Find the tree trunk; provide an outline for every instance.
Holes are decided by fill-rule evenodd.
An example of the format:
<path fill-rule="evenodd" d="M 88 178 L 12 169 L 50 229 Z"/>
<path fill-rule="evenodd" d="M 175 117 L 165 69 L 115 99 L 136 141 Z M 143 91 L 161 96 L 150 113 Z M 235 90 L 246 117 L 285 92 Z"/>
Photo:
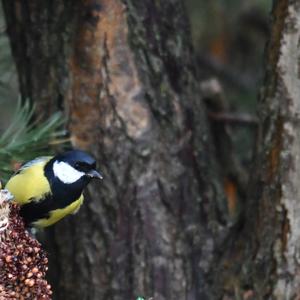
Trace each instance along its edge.
<path fill-rule="evenodd" d="M 253 220 L 244 227 L 249 233 L 252 227 L 255 231 L 251 239 L 251 269 L 254 288 L 260 298 L 267 297 L 273 299 L 299 299 L 300 295 L 299 259 L 300 231 L 300 189 L 299 185 L 300 179 L 300 93 L 299 64 L 300 51 L 299 47 L 300 33 L 300 6 L 298 1 L 282 0 L 274 2 L 273 13 L 273 27 L 268 49 L 266 81 L 260 106 L 261 130 L 261 139 L 257 166 L 256 173 L 258 180 L 252 183 L 256 188 L 249 201 L 248 220 Z"/>
<path fill-rule="evenodd" d="M 202 101 L 192 53 L 184 7 L 180 0 L 157 1 L 102 0 L 86 1 L 3 1 L 12 47 L 17 64 L 22 94 L 37 104 L 40 114 L 46 115 L 58 108 L 63 108 L 68 118 L 68 126 L 73 146 L 90 151 L 96 158 L 105 178 L 101 184 L 93 184 L 88 190 L 88 196 L 83 207 L 77 216 L 66 219 L 49 231 L 48 241 L 51 256 L 50 269 L 57 299 L 133 299 L 139 295 L 156 299 L 217 299 L 222 291 L 212 282 L 220 271 L 218 263 L 228 239 L 230 221 L 227 214 L 226 203 L 212 140 L 204 106 Z"/>
<path fill-rule="evenodd" d="M 300 7 L 299 2 L 290 0 L 274 1 L 272 14 L 273 20 L 271 36 L 267 49 L 266 72 L 265 85 L 261 93 L 259 110 L 260 124 L 257 158 L 254 166 L 245 213 L 245 220 L 241 230 L 233 238 L 236 242 L 233 247 L 229 248 L 223 258 L 222 263 L 226 271 L 220 277 L 228 298 L 247 299 L 300 299 L 300 269 L 299 265 L 300 241 L 300 133 L 300 84 L 299 73 Z"/>

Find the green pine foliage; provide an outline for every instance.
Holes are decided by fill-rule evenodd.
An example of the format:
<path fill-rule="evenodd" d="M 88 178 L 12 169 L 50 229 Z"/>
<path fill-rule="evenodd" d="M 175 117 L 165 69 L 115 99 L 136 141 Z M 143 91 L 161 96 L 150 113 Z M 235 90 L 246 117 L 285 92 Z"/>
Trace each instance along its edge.
<path fill-rule="evenodd" d="M 1 180 L 6 181 L 13 172 L 16 165 L 40 156 L 53 154 L 53 147 L 50 145 L 60 145 L 66 142 L 66 134 L 63 128 L 64 119 L 59 112 L 52 115 L 48 120 L 41 122 L 33 121 L 34 109 L 27 101 L 24 106 L 19 103 L 8 127 L 0 135 L 0 176 Z"/>

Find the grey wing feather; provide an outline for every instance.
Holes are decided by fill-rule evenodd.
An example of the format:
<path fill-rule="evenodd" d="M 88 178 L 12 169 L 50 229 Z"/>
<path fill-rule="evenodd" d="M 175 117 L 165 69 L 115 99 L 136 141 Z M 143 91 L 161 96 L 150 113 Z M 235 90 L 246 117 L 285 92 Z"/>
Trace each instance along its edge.
<path fill-rule="evenodd" d="M 28 162 L 27 162 L 20 167 L 15 174 L 17 174 L 26 169 L 36 164 L 47 161 L 48 160 L 52 157 L 48 156 L 41 156 L 43 157 L 38 157 Z"/>

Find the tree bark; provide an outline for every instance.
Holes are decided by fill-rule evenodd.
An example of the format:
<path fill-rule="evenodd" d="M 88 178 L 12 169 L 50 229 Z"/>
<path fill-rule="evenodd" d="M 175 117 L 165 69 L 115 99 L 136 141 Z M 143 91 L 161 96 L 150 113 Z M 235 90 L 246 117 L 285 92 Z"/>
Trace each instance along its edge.
<path fill-rule="evenodd" d="M 247 225 L 255 228 L 255 236 L 251 242 L 253 253 L 252 269 L 255 280 L 255 288 L 260 298 L 267 297 L 274 299 L 299 299 L 300 295 L 299 258 L 300 232 L 299 226 L 300 216 L 300 205 L 299 201 L 300 193 L 299 183 L 300 169 L 300 128 L 299 124 L 300 100 L 299 60 L 300 54 L 299 44 L 300 36 L 300 6 L 298 2 L 282 0 L 274 2 L 273 13 L 273 28 L 268 50 L 266 82 L 262 97 L 260 109 L 262 146 L 259 152 L 259 161 L 262 167 L 257 169 L 256 193 L 251 198 L 255 200 L 249 203 L 251 210 L 249 219 L 254 220 L 254 224 Z"/>
<path fill-rule="evenodd" d="M 190 41 L 189 31 L 184 8 L 181 0 L 155 1 L 105 0 L 83 1 L 3 1 L 12 47 L 18 70 L 22 94 L 37 104 L 40 115 L 46 115 L 59 108 L 65 108 L 72 145 L 90 152 L 95 156 L 104 175 L 103 183 L 90 185 L 84 206 L 76 217 L 67 219 L 56 225 L 48 234 L 49 251 L 52 258 L 50 266 L 56 299 L 133 299 L 139 295 L 161 299 L 217 299 L 222 291 L 213 279 L 220 271 L 218 263 L 228 240 L 230 221 L 221 179 L 222 175 L 218 166 L 205 108 L 202 102 Z"/>
<path fill-rule="evenodd" d="M 287 0 L 274 1 L 272 16 L 273 20 L 271 36 L 267 49 L 266 70 L 265 84 L 261 94 L 259 107 L 260 125 L 256 164 L 254 166 L 245 213 L 245 220 L 241 230 L 232 238 L 236 241 L 233 247 L 229 248 L 223 258 L 222 263 L 226 271 L 220 276 L 227 298 L 232 299 L 300 299 L 299 257 L 300 231 L 300 204 L 299 200 L 300 194 L 299 182 L 300 170 L 300 128 L 299 124 L 300 106 L 299 51 L 300 29 L 300 2 Z"/>

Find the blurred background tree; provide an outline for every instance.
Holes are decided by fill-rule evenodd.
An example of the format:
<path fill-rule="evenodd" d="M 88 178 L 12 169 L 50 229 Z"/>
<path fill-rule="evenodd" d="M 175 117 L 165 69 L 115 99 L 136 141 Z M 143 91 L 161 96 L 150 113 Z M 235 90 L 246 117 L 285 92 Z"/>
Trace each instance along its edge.
<path fill-rule="evenodd" d="M 272 0 L 240 1 L 233 0 L 229 1 L 215 0 L 210 1 L 186 0 L 188 11 L 190 17 L 193 42 L 202 80 L 213 78 L 217 78 L 222 85 L 222 89 L 228 105 L 227 109 L 238 117 L 240 114 L 242 119 L 244 113 L 250 114 L 251 118 L 257 114 L 257 101 L 258 91 L 263 82 L 263 54 L 269 33 L 269 16 Z M 249 165 L 252 159 L 253 151 L 253 145 L 255 137 L 253 127 L 249 127 L 245 124 L 238 123 L 239 126 L 230 126 L 234 131 L 232 138 L 236 152 L 244 164 Z"/>
<path fill-rule="evenodd" d="M 0 112 L 0 120 L 1 130 L 8 126 L 9 121 L 11 118 L 17 103 L 19 96 L 19 89 L 18 84 L 17 75 L 14 62 L 11 52 L 9 41 L 6 31 L 6 26 L 3 11 L 1 4 L 0 15 L 0 45 L 1 49 L 0 62 L 1 73 L 0 74 L 0 102 L 2 108 Z"/>

